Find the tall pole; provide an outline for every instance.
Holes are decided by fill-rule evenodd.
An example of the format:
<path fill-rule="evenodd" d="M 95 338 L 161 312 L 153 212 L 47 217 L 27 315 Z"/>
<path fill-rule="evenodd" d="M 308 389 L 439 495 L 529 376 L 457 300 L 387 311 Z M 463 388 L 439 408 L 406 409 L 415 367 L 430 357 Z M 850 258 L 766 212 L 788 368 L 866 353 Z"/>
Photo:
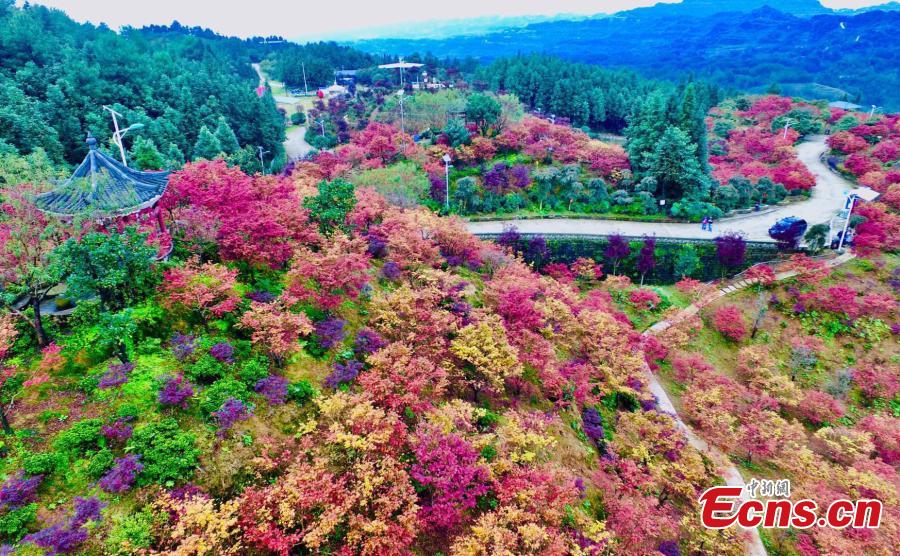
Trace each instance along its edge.
<path fill-rule="evenodd" d="M 260 159 L 262 174 L 265 175 L 266 171 L 265 172 L 264 159 L 264 154 L 269 152 L 264 150 L 262 146 L 258 146 L 259 159 Z"/>
<path fill-rule="evenodd" d="M 850 204 L 846 220 L 843 227 L 837 250 L 840 254 L 846 236 L 847 230 L 852 213 L 855 204 L 856 196 L 851 194 L 850 199 Z"/>
<path fill-rule="evenodd" d="M 303 78 L 304 82 L 304 90 L 306 95 L 308 95 L 308 89 L 306 76 L 305 69 L 305 63 L 301 62 Z"/>
<path fill-rule="evenodd" d="M 791 124 L 792 123 L 790 119 L 786 119 L 784 127 L 783 139 L 786 139 L 787 131 Z"/>
<path fill-rule="evenodd" d="M 405 135 L 405 123 L 404 114 L 403 99 L 404 97 L 402 89 L 399 94 L 400 111 L 401 121 L 401 130 Z"/>
<path fill-rule="evenodd" d="M 875 111 L 878 107 L 875 105 L 871 105 L 871 108 L 867 117 L 867 121 L 873 116 Z"/>
<path fill-rule="evenodd" d="M 450 163 L 449 165 L 449 160 L 445 160 L 445 208 L 449 214 L 449 169 Z"/>
<path fill-rule="evenodd" d="M 114 133 L 114 141 L 119 148 L 122 161 L 123 165 L 127 166 L 127 162 L 126 159 L 119 126 L 117 120 L 117 116 L 121 115 L 110 107 L 104 105 L 103 109 L 107 110 L 111 115 L 113 120 L 115 132 Z"/>

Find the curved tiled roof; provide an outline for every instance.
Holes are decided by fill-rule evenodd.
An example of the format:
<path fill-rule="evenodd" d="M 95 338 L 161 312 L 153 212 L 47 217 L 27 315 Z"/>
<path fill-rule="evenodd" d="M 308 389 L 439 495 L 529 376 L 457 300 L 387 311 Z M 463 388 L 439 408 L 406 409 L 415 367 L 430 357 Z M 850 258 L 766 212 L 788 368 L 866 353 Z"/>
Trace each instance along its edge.
<path fill-rule="evenodd" d="M 125 216 L 153 206 L 165 192 L 168 184 L 169 171 L 147 172 L 132 169 L 97 149 L 97 139 L 89 135 L 87 141 L 90 148 L 89 153 L 72 175 L 56 189 L 36 196 L 34 202 L 39 209 L 48 213 L 63 216 L 98 213 L 111 216 Z"/>

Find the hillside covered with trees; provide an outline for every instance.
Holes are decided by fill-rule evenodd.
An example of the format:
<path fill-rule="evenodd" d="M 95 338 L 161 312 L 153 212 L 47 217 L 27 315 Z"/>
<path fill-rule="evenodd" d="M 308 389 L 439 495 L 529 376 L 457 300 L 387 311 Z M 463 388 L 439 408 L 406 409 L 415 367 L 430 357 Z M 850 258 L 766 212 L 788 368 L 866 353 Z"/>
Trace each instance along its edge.
<path fill-rule="evenodd" d="M 15 9 L 11 0 L 1 0 L 0 11 L 0 152 L 12 149 L 27 155 L 40 148 L 56 164 L 81 162 L 88 149 L 83 141 L 88 130 L 103 143 L 108 144 L 113 130 L 110 116 L 102 107 L 107 104 L 125 116 L 121 127 L 140 123 L 145 127 L 127 136 L 126 145 L 132 149 L 132 156 L 144 159 L 149 169 L 176 167 L 197 156 L 213 156 L 221 151 L 251 161 L 258 146 L 283 159 L 284 126 L 270 94 L 258 97 L 254 90 L 258 78 L 249 64 L 268 50 L 257 41 L 224 38 L 209 32 L 177 26 L 125 30 L 120 34 L 104 27 L 76 23 L 60 11 L 34 5 Z M 237 152 L 242 148 L 249 149 L 249 154 Z"/>
<path fill-rule="evenodd" d="M 751 547 L 782 555 L 893 554 L 900 541 L 900 408 L 898 293 L 900 289 L 900 114 L 869 114 L 772 94 L 724 94 L 718 85 L 695 79 L 667 82 L 547 56 L 515 56 L 479 68 L 472 62 L 422 58 L 435 78 L 430 89 L 399 86 L 397 75 L 369 67 L 359 76 L 359 91 L 317 98 L 304 110 L 316 148 L 306 157 L 283 162 L 284 116 L 249 63 L 260 62 L 291 86 L 298 64 L 321 80 L 338 65 L 376 64 L 376 58 L 335 44 L 291 45 L 260 39 L 238 40 L 177 24 L 120 31 L 75 23 L 61 12 L 0 0 L 0 311 L 0 556 L 78 554 L 119 556 L 330 555 L 739 556 Z M 881 195 L 853 207 L 851 250 L 836 258 L 825 253 L 828 225 L 811 227 L 805 252 L 728 233 L 693 242 L 612 234 L 600 241 L 521 234 L 511 226 L 491 242 L 471 235 L 462 216 L 552 215 L 685 221 L 807 196 L 817 180 L 797 157 L 796 143 L 818 133 L 828 133 L 826 160 L 835 171 Z M 835 500 L 878 499 L 884 504 L 879 528 L 707 528 L 700 523 L 701 495 L 726 480 L 790 479 L 793 499 L 811 498 L 823 512 Z M 144 127 L 128 135 L 128 167 L 120 163 L 103 103 Z M 255 148 L 261 147 L 280 163 L 261 167 Z M 70 182 L 60 183 L 82 159 L 88 161 Z"/>
<path fill-rule="evenodd" d="M 677 81 L 691 77 L 707 79 L 727 89 L 761 92 L 783 88 L 786 93 L 887 106 L 888 110 L 900 110 L 900 100 L 895 85 L 900 79 L 895 61 L 900 54 L 894 31 L 900 23 L 900 11 L 870 11 L 855 15 L 830 13 L 793 15 L 789 5 L 762 6 L 752 11 L 729 10 L 729 3 L 713 2 L 714 12 L 706 15 L 689 4 L 665 4 L 591 19 L 546 22 L 479 36 L 462 36 L 436 40 L 376 39 L 352 43 L 358 48 L 375 53 L 393 52 L 398 53 L 429 52 L 448 57 L 474 56 L 485 61 L 527 53 L 541 53 L 612 68 L 629 68 L 647 76 Z"/>

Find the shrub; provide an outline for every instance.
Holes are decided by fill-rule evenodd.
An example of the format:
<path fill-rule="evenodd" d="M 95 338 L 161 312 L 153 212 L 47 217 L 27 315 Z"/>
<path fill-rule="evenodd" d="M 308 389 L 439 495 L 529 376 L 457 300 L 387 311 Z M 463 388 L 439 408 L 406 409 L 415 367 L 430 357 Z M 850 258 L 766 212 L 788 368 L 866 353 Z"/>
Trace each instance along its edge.
<path fill-rule="evenodd" d="M 269 403 L 273 405 L 279 405 L 285 403 L 288 393 L 288 380 L 283 377 L 276 375 L 271 375 L 260 380 L 255 384 L 254 389 L 256 392 L 266 398 Z"/>
<path fill-rule="evenodd" d="M 243 383 L 231 378 L 219 379 L 203 392 L 201 397 L 200 408 L 204 415 L 209 415 L 218 410 L 227 399 L 233 397 L 245 403 L 249 398 L 249 391 L 246 385 Z"/>
<path fill-rule="evenodd" d="M 192 365 L 187 368 L 187 374 L 191 379 L 197 382 L 204 383 L 212 382 L 222 377 L 225 369 L 221 361 L 209 354 L 204 354 Z"/>
<path fill-rule="evenodd" d="M 28 531 L 28 526 L 36 518 L 38 506 L 35 502 L 0 515 L 0 538 L 11 543 L 17 543 Z"/>
<path fill-rule="evenodd" d="M 642 308 L 651 310 L 658 306 L 661 300 L 660 296 L 655 291 L 641 288 L 633 291 L 630 293 L 629 298 L 630 302 L 637 308 Z"/>
<path fill-rule="evenodd" d="M 114 467 L 100 479 L 99 484 L 100 488 L 109 493 L 120 493 L 125 492 L 131 488 L 135 481 L 137 475 L 143 470 L 143 466 L 140 462 L 141 456 L 136 454 L 129 454 L 122 458 L 116 459 Z"/>
<path fill-rule="evenodd" d="M 109 449 L 104 449 L 97 452 L 91 457 L 86 470 L 88 476 L 94 480 L 101 478 L 113 465 L 114 459 L 115 459 L 113 454 Z"/>
<path fill-rule="evenodd" d="M 178 481 L 190 478 L 198 464 L 198 457 L 201 452 L 195 447 L 195 436 L 180 429 L 178 422 L 174 419 L 169 418 L 155 423 L 150 423 L 137 428 L 128 444 L 129 452 L 140 455 L 144 468 L 138 476 L 137 485 L 142 486 L 155 482 L 167 486 L 173 486 Z"/>
<path fill-rule="evenodd" d="M 101 419 L 86 419 L 76 423 L 68 429 L 59 433 L 53 443 L 53 447 L 56 451 L 72 455 L 77 457 L 98 449 L 102 441 L 101 433 L 103 422 Z"/>
<path fill-rule="evenodd" d="M 217 436 L 224 437 L 231 428 L 239 421 L 248 419 L 253 414 L 253 408 L 244 402 L 233 397 L 229 397 L 224 401 L 219 409 L 211 414 L 218 424 Z"/>
<path fill-rule="evenodd" d="M 27 454 L 23 456 L 22 462 L 23 470 L 27 475 L 50 475 L 64 464 L 64 457 L 57 453 L 51 452 L 43 453 Z"/>
<path fill-rule="evenodd" d="M 21 470 L 5 481 L 0 489 L 0 509 L 16 509 L 35 501 L 37 497 L 37 490 L 40 485 L 43 478 L 41 475 L 25 478 Z"/>
<path fill-rule="evenodd" d="M 164 382 L 158 393 L 158 403 L 163 406 L 176 406 L 186 410 L 189 400 L 194 394 L 193 385 L 189 382 L 181 375 L 173 377 L 167 377 Z"/>
<path fill-rule="evenodd" d="M 288 399 L 299 404 L 303 404 L 313 399 L 318 393 L 308 380 L 300 380 L 300 381 L 292 383 L 288 386 Z"/>
<path fill-rule="evenodd" d="M 715 311 L 713 322 L 715 329 L 727 338 L 736 342 L 742 340 L 747 333 L 744 317 L 740 310 L 735 305 L 727 305 L 719 308 Z"/>
<path fill-rule="evenodd" d="M 129 515 L 125 515 L 116 521 L 106 541 L 106 553 L 116 555 L 133 554 L 136 550 L 149 548 L 152 540 L 152 530 L 155 522 L 160 520 L 150 509 L 145 509 L 139 512 Z"/>
<path fill-rule="evenodd" d="M 244 383 L 249 386 L 254 385 L 259 381 L 269 375 L 269 362 L 266 357 L 258 356 L 243 362 L 238 373 L 238 378 Z"/>

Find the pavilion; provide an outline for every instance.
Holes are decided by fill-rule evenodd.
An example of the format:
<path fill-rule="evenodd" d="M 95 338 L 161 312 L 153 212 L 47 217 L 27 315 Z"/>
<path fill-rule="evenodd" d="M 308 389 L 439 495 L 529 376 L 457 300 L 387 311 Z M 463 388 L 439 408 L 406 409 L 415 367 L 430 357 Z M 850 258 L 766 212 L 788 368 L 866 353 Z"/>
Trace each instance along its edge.
<path fill-rule="evenodd" d="M 89 147 L 88 155 L 68 179 L 59 183 L 55 189 L 35 196 L 34 202 L 38 209 L 48 214 L 65 219 L 81 216 L 95 219 L 102 230 L 112 223 L 121 228 L 129 224 L 152 227 L 151 238 L 160 243 L 160 257 L 167 256 L 171 249 L 171 239 L 167 231 L 158 202 L 168 187 L 169 171 L 158 171 L 150 172 L 134 170 L 98 149 L 97 140 L 89 133 L 86 142 Z"/>

